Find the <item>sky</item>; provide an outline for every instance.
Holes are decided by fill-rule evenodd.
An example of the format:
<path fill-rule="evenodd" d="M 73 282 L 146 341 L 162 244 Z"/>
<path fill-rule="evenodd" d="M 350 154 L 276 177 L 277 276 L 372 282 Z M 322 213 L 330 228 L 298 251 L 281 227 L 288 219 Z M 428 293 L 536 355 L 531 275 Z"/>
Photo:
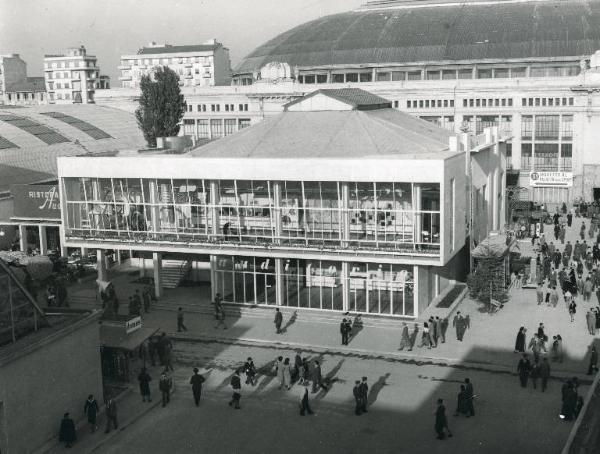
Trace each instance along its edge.
<path fill-rule="evenodd" d="M 364 0 L 103 0 L 0 0 L 0 54 L 17 53 L 28 63 L 28 76 L 42 76 L 43 54 L 61 53 L 67 47 L 85 46 L 89 54 L 97 56 L 102 75 L 107 74 L 112 78 L 112 86 L 119 86 L 117 66 L 121 55 L 136 53 L 138 49 L 152 41 L 177 45 L 201 43 L 214 37 L 229 48 L 233 67 L 246 55 L 255 48 L 276 35 L 304 22 L 327 15 L 351 10 L 363 4 Z"/>

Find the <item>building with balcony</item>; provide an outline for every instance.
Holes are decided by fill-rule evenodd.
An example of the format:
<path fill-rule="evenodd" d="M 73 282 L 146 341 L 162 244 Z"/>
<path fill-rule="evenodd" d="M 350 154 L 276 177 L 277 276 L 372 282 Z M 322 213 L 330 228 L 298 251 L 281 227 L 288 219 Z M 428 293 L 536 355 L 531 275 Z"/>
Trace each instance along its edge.
<path fill-rule="evenodd" d="M 163 255 L 175 253 L 210 264 L 212 294 L 220 293 L 226 302 L 337 311 L 351 311 L 391 316 L 417 317 L 428 305 L 464 277 L 468 263 L 468 235 L 479 241 L 504 224 L 503 187 L 505 166 L 504 147 L 495 128 L 473 141 L 393 109 L 389 101 L 359 89 L 320 90 L 285 105 L 285 111 L 238 133 L 197 148 L 185 155 L 166 155 L 59 158 L 59 172 L 65 244 L 74 247 L 133 250 L 140 254 L 152 254 L 157 295 L 162 293 L 160 269 Z M 470 221 L 471 203 L 478 219 Z"/>
<path fill-rule="evenodd" d="M 96 56 L 88 55 L 85 46 L 66 49 L 65 54 L 45 55 L 44 64 L 46 87 L 49 104 L 89 104 L 94 103 L 94 96 L 96 87 L 100 74 Z"/>
<path fill-rule="evenodd" d="M 135 54 L 122 56 L 119 68 L 121 72 L 119 79 L 124 88 L 138 88 L 142 75 L 152 74 L 153 68 L 158 66 L 169 67 L 180 76 L 180 85 L 190 87 L 199 87 L 221 85 L 229 85 L 231 81 L 231 67 L 228 49 L 214 39 L 212 39 L 202 44 L 196 45 L 175 45 L 150 43 L 147 47 L 143 47 Z"/>

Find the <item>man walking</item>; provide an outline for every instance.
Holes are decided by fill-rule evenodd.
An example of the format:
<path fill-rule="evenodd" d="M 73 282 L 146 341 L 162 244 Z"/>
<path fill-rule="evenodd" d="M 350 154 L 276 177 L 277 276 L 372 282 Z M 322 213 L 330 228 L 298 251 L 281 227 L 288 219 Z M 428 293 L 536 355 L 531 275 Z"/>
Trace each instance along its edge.
<path fill-rule="evenodd" d="M 527 384 L 531 367 L 530 361 L 525 353 L 520 361 L 519 361 L 517 369 L 519 376 L 520 382 L 522 387 L 527 387 Z"/>
<path fill-rule="evenodd" d="M 308 383 L 304 382 L 302 387 L 301 388 L 301 398 L 300 411 L 300 415 L 304 417 L 307 412 L 310 415 L 314 414 L 311 408 L 310 407 L 309 402 Z"/>
<path fill-rule="evenodd" d="M 162 407 L 165 407 L 170 401 L 170 394 L 172 386 L 172 382 L 171 378 L 167 374 L 166 369 L 161 375 L 159 381 L 159 389 L 162 395 Z"/>
<path fill-rule="evenodd" d="M 316 393 L 319 388 L 321 388 L 327 390 L 327 388 L 322 382 L 322 374 L 321 367 L 319 361 L 314 360 L 316 361 L 314 363 L 313 374 L 312 393 Z"/>
<path fill-rule="evenodd" d="M 138 376 L 138 380 L 141 394 L 143 402 L 149 401 L 147 402 L 152 402 L 149 383 L 151 381 L 151 377 L 147 372 L 145 368 L 142 368 Z"/>
<path fill-rule="evenodd" d="M 452 437 L 452 434 L 449 429 L 445 412 L 445 407 L 442 399 L 437 399 L 437 408 L 435 414 L 435 425 L 434 427 L 437 434 L 437 439 L 441 440 L 445 438 L 445 429 L 448 433 L 448 437 Z"/>
<path fill-rule="evenodd" d="M 436 316 L 435 319 L 436 332 L 441 341 L 441 343 L 445 343 L 445 336 L 444 325 L 443 320 L 438 317 L 440 316 Z"/>
<path fill-rule="evenodd" d="M 438 325 L 435 320 L 433 316 L 429 318 L 430 335 L 432 342 L 432 347 L 437 347 L 438 341 Z"/>
<path fill-rule="evenodd" d="M 202 385 L 205 381 L 205 378 L 199 373 L 199 369 L 195 366 L 193 369 L 193 374 L 189 382 L 192 386 L 192 390 L 195 404 L 198 408 L 201 396 Z"/>
<path fill-rule="evenodd" d="M 179 332 L 183 331 L 187 331 L 187 327 L 184 324 L 184 315 L 182 307 L 178 307 L 177 318 L 177 331 Z"/>
<path fill-rule="evenodd" d="M 355 401 L 355 415 L 361 415 L 361 399 L 360 380 L 355 380 L 355 385 L 353 389 L 353 394 Z"/>
<path fill-rule="evenodd" d="M 362 384 L 361 382 L 359 386 L 360 402 L 360 409 L 362 413 L 367 413 L 368 397 L 368 390 L 369 388 L 367 382 L 367 377 L 362 377 Z"/>
<path fill-rule="evenodd" d="M 117 407 L 116 403 L 112 397 L 106 403 L 106 409 L 105 407 L 106 417 L 106 425 L 105 434 L 110 432 L 111 428 L 111 425 L 113 425 L 115 430 L 119 429 L 118 428 L 117 413 Z"/>
<path fill-rule="evenodd" d="M 542 362 L 539 367 L 539 375 L 541 379 L 541 389 L 543 393 L 547 389 L 547 385 L 548 379 L 550 376 L 550 366 L 546 357 L 543 357 Z"/>
<path fill-rule="evenodd" d="M 232 398 L 229 403 L 229 406 L 234 406 L 234 409 L 240 409 L 241 389 L 241 384 L 240 373 L 237 369 L 234 374 L 231 378 L 230 383 L 233 391 Z"/>
<path fill-rule="evenodd" d="M 586 318 L 588 331 L 590 335 L 595 335 L 596 324 L 596 320 L 595 315 L 591 310 L 588 310 L 586 314 Z"/>
<path fill-rule="evenodd" d="M 463 339 L 464 333 L 466 329 L 466 322 L 460 311 L 458 311 L 453 320 L 453 325 L 456 329 L 456 336 L 458 341 L 462 341 Z"/>
<path fill-rule="evenodd" d="M 347 323 L 346 318 L 343 318 L 340 324 L 340 330 L 342 341 L 342 345 L 348 345 L 348 336 Z"/>
<path fill-rule="evenodd" d="M 408 327 L 405 321 L 404 323 L 403 321 L 401 331 L 401 335 L 400 350 L 404 350 L 406 347 L 408 351 L 409 351 L 413 350 L 411 345 Z"/>
<path fill-rule="evenodd" d="M 473 384 L 471 383 L 469 378 L 465 378 L 465 389 L 467 402 L 468 414 L 470 416 L 475 416 L 474 405 L 474 396 L 475 398 Z"/>
<path fill-rule="evenodd" d="M 275 314 L 274 323 L 276 328 L 276 332 L 277 334 L 281 334 L 281 326 L 283 321 L 283 317 L 281 312 L 280 312 L 279 308 L 274 309 L 276 310 Z"/>
<path fill-rule="evenodd" d="M 59 434 L 59 441 L 65 443 L 65 448 L 71 448 L 73 443 L 76 441 L 76 430 L 74 422 L 67 411 L 63 416 L 60 427 Z"/>

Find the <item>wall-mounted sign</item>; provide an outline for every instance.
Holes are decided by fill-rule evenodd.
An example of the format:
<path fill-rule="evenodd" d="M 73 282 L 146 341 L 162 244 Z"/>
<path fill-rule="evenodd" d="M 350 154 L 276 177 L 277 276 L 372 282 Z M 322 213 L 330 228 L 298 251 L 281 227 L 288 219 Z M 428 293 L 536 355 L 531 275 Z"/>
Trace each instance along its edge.
<path fill-rule="evenodd" d="M 557 172 L 547 171 L 532 171 L 530 174 L 530 187 L 573 187 L 573 173 L 569 172 L 555 171 Z"/>
<path fill-rule="evenodd" d="M 60 220 L 61 216 L 59 192 L 58 193 L 58 185 L 19 184 L 11 186 L 11 192 L 14 197 L 14 212 L 13 216 L 17 218 L 50 219 Z"/>
<path fill-rule="evenodd" d="M 142 321 L 141 316 L 137 316 L 126 321 L 125 328 L 127 334 L 128 334 L 142 328 Z"/>

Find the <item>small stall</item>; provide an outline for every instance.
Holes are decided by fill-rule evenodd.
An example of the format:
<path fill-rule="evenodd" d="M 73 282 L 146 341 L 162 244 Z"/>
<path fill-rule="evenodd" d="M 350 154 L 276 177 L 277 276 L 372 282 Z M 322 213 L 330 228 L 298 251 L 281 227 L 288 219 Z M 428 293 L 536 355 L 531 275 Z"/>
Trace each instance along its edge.
<path fill-rule="evenodd" d="M 154 335 L 159 330 L 143 327 L 141 316 L 128 316 L 112 314 L 108 317 L 103 319 L 100 330 L 102 373 L 106 382 L 128 382 L 138 374 L 141 368 L 146 366 L 139 354 L 139 348 L 144 341 Z"/>

